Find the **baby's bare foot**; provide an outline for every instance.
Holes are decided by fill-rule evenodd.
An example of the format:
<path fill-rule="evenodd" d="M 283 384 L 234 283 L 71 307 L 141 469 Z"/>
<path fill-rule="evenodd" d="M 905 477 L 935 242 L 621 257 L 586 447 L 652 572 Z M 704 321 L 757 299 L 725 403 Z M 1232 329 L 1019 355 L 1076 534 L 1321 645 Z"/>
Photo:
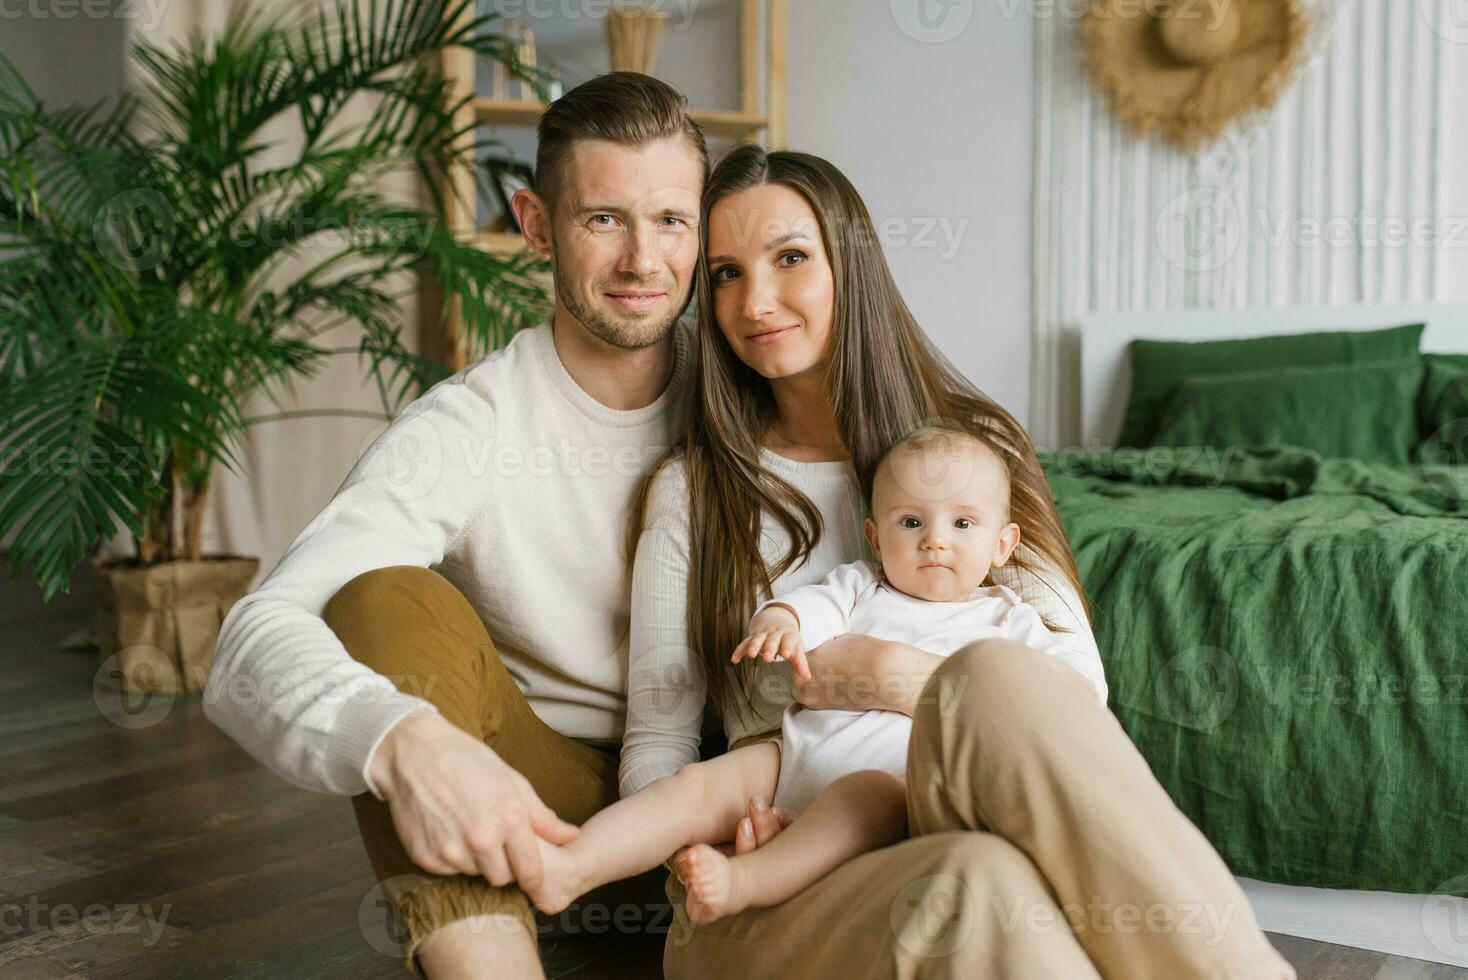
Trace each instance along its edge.
<path fill-rule="evenodd" d="M 527 884 L 522 882 L 521 886 L 537 909 L 546 914 L 555 914 L 560 912 L 585 891 L 583 869 L 577 856 L 569 846 L 557 846 L 537 837 L 542 866 L 542 876 L 539 883 Z"/>
<path fill-rule="evenodd" d="M 740 896 L 740 874 L 735 861 L 710 845 L 700 844 L 691 848 L 683 861 L 687 892 L 685 907 L 691 921 L 697 925 L 703 925 L 743 910 L 746 906 Z"/>

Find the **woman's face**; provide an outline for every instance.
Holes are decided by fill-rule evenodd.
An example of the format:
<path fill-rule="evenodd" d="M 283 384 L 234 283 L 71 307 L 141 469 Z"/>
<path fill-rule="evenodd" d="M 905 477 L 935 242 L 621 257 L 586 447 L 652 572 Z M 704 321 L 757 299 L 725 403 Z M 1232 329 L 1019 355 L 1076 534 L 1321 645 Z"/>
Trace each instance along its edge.
<path fill-rule="evenodd" d="M 816 368 L 825 361 L 833 316 L 833 275 L 815 214 L 803 195 L 784 185 L 770 184 L 738 192 L 721 199 L 708 214 L 708 258 L 714 310 L 719 329 L 738 358 L 766 379 L 788 378 Z"/>

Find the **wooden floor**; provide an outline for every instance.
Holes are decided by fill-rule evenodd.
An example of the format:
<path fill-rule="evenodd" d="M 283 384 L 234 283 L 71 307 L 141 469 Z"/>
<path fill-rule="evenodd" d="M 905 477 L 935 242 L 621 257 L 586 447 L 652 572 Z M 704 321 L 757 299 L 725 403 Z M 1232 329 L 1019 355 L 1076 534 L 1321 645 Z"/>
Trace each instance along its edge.
<path fill-rule="evenodd" d="M 134 729 L 108 720 L 93 693 L 94 653 L 59 649 L 62 639 L 90 621 L 90 599 L 84 587 L 44 608 L 27 589 L 0 581 L 0 884 L 0 978 L 334 978 L 404 977 L 346 800 L 299 791 L 257 765 L 204 718 L 197 698 L 174 699 L 162 719 Z M 541 940 L 547 976 L 570 980 L 656 978 L 661 966 L 660 915 L 646 906 L 634 906 L 621 931 L 603 918 L 564 919 L 560 931 Z M 1283 936 L 1270 936 L 1304 980 L 1468 980 L 1468 971 Z M 157 709 L 148 708 L 123 720 L 149 719 Z"/>

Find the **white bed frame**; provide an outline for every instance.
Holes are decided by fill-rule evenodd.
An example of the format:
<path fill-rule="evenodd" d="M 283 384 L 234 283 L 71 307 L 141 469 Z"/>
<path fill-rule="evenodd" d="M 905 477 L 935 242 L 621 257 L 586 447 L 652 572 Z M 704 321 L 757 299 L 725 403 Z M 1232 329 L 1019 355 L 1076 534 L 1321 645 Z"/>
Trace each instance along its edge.
<path fill-rule="evenodd" d="M 1129 342 L 1137 338 L 1189 341 L 1226 339 L 1327 330 L 1372 329 L 1419 322 L 1427 324 L 1421 347 L 1425 351 L 1468 353 L 1468 305 L 1395 305 L 1269 309 L 1199 310 L 1093 315 L 1079 323 L 1081 384 L 1080 401 L 1082 445 L 1086 450 L 1110 448 L 1121 424 L 1130 383 Z M 1262 927 L 1269 931 L 1468 968 L 1468 900 L 1448 896 L 1302 887 L 1238 878 Z M 1462 886 L 1468 888 L 1468 869 L 1465 865 Z"/>

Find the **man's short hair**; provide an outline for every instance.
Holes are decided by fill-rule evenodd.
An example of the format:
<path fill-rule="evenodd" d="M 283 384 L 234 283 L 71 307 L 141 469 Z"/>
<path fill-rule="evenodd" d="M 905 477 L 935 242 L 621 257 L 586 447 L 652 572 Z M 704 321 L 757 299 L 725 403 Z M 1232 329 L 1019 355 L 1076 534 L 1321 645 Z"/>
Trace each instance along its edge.
<path fill-rule="evenodd" d="M 601 140 L 638 148 L 658 140 L 682 136 L 701 162 L 703 184 L 706 180 L 710 161 L 702 130 L 686 113 L 687 98 L 666 83 L 645 74 L 621 71 L 604 74 L 573 88 L 548 106 L 539 121 L 536 167 L 536 191 L 552 212 L 556 200 L 565 187 L 574 143 L 585 140 Z"/>

